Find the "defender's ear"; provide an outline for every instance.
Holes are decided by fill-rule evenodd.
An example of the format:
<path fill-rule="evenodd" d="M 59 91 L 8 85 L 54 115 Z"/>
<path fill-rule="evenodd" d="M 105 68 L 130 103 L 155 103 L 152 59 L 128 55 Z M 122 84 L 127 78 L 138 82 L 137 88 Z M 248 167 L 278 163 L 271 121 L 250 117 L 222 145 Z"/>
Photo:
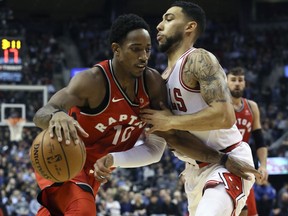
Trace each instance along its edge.
<path fill-rule="evenodd" d="M 197 26 L 197 22 L 193 21 L 189 21 L 191 22 L 188 22 L 186 27 L 186 31 L 191 33 L 192 32 L 196 31 Z"/>

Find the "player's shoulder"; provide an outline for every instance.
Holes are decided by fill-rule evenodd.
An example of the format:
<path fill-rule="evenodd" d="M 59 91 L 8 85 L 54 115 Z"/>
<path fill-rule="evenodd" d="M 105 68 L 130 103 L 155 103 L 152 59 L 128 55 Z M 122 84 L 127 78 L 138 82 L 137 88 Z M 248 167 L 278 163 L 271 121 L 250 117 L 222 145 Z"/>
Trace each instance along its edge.
<path fill-rule="evenodd" d="M 163 78 L 162 78 L 160 73 L 155 69 L 150 67 L 147 67 L 144 74 L 144 79 L 145 85 L 150 93 L 154 91 L 158 91 L 160 89 L 165 86 L 165 82 Z"/>
<path fill-rule="evenodd" d="M 75 75 L 76 76 L 72 78 L 75 79 L 77 79 L 83 81 L 81 82 L 88 80 L 86 81 L 91 81 L 96 79 L 100 79 L 100 81 L 103 77 L 103 73 L 99 67 L 93 67 L 88 69 L 87 69 L 80 72 Z"/>
<path fill-rule="evenodd" d="M 190 53 L 194 54 L 192 53 L 196 54 L 205 55 L 215 57 L 215 55 L 209 51 L 203 48 L 196 48 L 193 50 L 194 51 Z"/>
<path fill-rule="evenodd" d="M 106 82 L 105 76 L 104 76 L 102 71 L 99 68 L 93 67 L 80 72 L 75 75 L 71 80 L 68 85 L 70 88 L 72 87 L 82 91 L 86 91 L 87 89 L 88 93 L 91 89 L 99 88 L 103 88 L 105 86 Z"/>
<path fill-rule="evenodd" d="M 242 98 L 246 100 L 249 105 L 256 106 L 254 105 L 259 106 L 256 104 L 258 103 L 253 100 L 245 98 Z"/>
<path fill-rule="evenodd" d="M 248 104 L 251 108 L 253 111 L 258 110 L 258 105 L 256 101 L 255 103 L 255 101 L 250 99 L 246 99 Z"/>
<path fill-rule="evenodd" d="M 145 70 L 145 73 L 144 74 L 146 79 L 150 80 L 153 79 L 162 79 L 160 72 L 153 68 L 149 67 L 148 66 Z"/>
<path fill-rule="evenodd" d="M 188 54 L 188 58 L 198 58 L 196 59 L 201 58 L 203 60 L 205 60 L 205 63 L 210 62 L 211 63 L 215 64 L 219 64 L 219 62 L 215 55 L 209 51 L 203 48 L 195 48 L 193 51 Z M 203 61 L 202 62 L 204 63 Z"/>
<path fill-rule="evenodd" d="M 146 67 L 145 72 L 148 74 L 153 74 L 151 75 L 155 74 L 160 75 L 159 71 L 158 71 L 155 69 L 150 67 Z"/>

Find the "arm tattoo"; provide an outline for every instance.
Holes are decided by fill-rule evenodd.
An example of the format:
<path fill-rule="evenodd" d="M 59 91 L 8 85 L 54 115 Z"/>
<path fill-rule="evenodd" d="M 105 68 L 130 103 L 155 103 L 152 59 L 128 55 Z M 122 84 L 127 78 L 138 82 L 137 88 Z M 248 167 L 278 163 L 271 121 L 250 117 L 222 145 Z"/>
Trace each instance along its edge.
<path fill-rule="evenodd" d="M 189 55 L 183 69 L 183 78 L 188 85 L 195 80 L 199 83 L 202 96 L 208 105 L 212 103 L 212 102 L 216 102 L 225 103 L 230 101 L 229 91 L 227 85 L 224 71 L 223 70 L 215 56 L 208 52 L 202 49 L 197 49 Z"/>

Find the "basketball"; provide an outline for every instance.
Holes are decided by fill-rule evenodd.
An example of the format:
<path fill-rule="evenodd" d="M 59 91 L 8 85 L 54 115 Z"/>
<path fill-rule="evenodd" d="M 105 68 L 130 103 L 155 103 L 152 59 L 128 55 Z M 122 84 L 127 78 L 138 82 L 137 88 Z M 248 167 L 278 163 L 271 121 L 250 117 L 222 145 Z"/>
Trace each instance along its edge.
<path fill-rule="evenodd" d="M 30 159 L 33 167 L 37 172 L 40 175 L 46 179 L 50 180 L 54 182 L 63 182 L 71 179 L 77 175 L 82 169 L 85 163 L 86 157 L 86 151 L 84 143 L 81 140 L 80 144 L 76 144 L 71 140 L 69 145 L 65 144 L 65 139 L 60 144 L 55 136 L 51 139 L 48 130 L 43 130 L 34 140 L 30 149 Z"/>

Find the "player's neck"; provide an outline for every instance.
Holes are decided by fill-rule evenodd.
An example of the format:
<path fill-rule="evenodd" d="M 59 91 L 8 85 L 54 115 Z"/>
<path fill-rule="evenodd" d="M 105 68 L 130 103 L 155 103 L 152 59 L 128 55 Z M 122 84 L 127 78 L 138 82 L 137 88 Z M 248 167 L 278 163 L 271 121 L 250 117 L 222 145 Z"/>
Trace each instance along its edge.
<path fill-rule="evenodd" d="M 168 70 L 173 68 L 179 58 L 186 52 L 188 52 L 186 51 L 190 49 L 194 46 L 187 46 L 187 45 L 185 46 L 183 45 L 175 49 L 171 50 L 167 52 L 168 64 L 167 70 L 168 68 Z"/>
<path fill-rule="evenodd" d="M 112 60 L 112 64 L 114 76 L 115 76 L 123 91 L 128 92 L 129 92 L 132 90 L 134 90 L 136 79 L 135 77 L 131 76 L 132 75 L 126 72 L 128 71 L 119 64 L 117 64 L 117 61 Z"/>
<path fill-rule="evenodd" d="M 239 98 L 232 97 L 232 100 L 233 106 L 235 110 L 239 110 L 242 106 L 242 98 L 241 97 Z"/>

